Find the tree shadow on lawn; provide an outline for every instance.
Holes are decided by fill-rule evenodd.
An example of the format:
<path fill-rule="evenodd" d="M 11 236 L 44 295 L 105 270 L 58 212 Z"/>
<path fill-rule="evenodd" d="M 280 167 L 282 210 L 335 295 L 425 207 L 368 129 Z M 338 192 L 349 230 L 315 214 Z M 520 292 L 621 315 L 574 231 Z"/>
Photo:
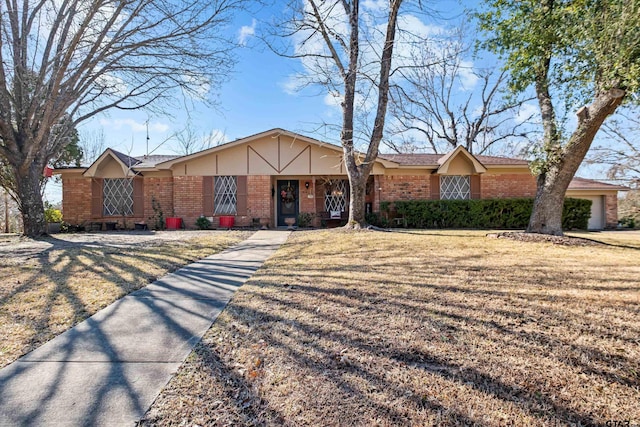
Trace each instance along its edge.
<path fill-rule="evenodd" d="M 598 425 L 589 416 L 559 404 L 542 389 L 531 389 L 507 384 L 485 372 L 456 363 L 454 357 L 444 359 L 426 352 L 410 348 L 400 348 L 384 339 L 377 342 L 352 333 L 351 324 L 341 331 L 336 329 L 336 325 L 343 325 L 345 319 L 321 314 L 310 323 L 272 314 L 273 310 L 257 310 L 238 304 L 227 309 L 232 322 L 237 322 L 251 328 L 244 345 L 263 341 L 268 354 L 254 353 L 258 357 L 264 357 L 263 371 L 271 368 L 273 364 L 284 364 L 280 368 L 290 371 L 294 381 L 283 383 L 295 400 L 301 418 L 293 418 L 282 415 L 274 409 L 282 406 L 282 399 L 260 391 L 271 387 L 267 384 L 273 378 L 264 378 L 264 373 L 252 378 L 237 374 L 237 362 L 220 353 L 219 342 L 212 340 L 202 344 L 195 353 L 199 359 L 188 364 L 187 369 L 204 362 L 212 381 L 221 381 L 225 390 L 225 405 L 235 405 L 235 411 L 256 425 L 413 425 L 431 421 L 443 425 L 493 425 L 482 421 L 487 418 L 480 413 L 469 414 L 450 398 L 436 394 L 428 384 L 443 379 L 450 393 L 462 393 L 462 398 L 471 389 L 507 403 L 540 422 L 552 418 L 579 425 Z M 264 307 L 300 310 L 299 306 L 289 307 L 287 302 L 264 298 L 264 294 L 253 294 L 252 298 L 260 298 Z M 268 421 L 259 414 L 275 411 L 279 414 L 275 422 Z M 301 379 L 313 377 L 312 384 L 302 384 Z M 232 382 L 222 381 L 234 372 Z M 196 401 L 197 408 L 209 403 Z M 414 381 L 406 382 L 404 377 L 414 377 Z M 250 323 L 246 324 L 246 319 L 255 319 Z"/>
<path fill-rule="evenodd" d="M 20 281 L 14 288 L 7 286 L 0 298 L 0 313 L 7 313 L 0 318 L 8 330 L 20 331 L 19 335 L 27 339 L 12 343 L 12 350 L 3 355 L 0 368 L 90 316 L 119 298 L 145 286 L 157 278 L 156 274 L 150 274 L 148 268 L 164 267 L 169 273 L 194 260 L 167 245 L 152 246 L 143 252 L 137 247 L 123 248 L 97 241 L 71 245 L 67 242 L 50 237 L 45 240 L 53 244 L 22 265 L 6 267 L 13 270 L 18 269 Z"/>
<path fill-rule="evenodd" d="M 616 413 L 616 408 L 606 409 L 607 396 L 597 390 L 606 390 L 617 401 L 637 396 L 638 364 L 631 356 L 639 343 L 628 339 L 628 327 L 608 325 L 607 317 L 584 320 L 584 312 L 575 309 L 585 302 L 567 286 L 567 294 L 548 296 L 547 290 L 554 287 L 541 285 L 532 267 L 521 266 L 520 279 L 530 277 L 532 281 L 505 289 L 487 280 L 469 285 L 438 284 L 435 277 L 453 269 L 462 270 L 458 259 L 449 259 L 449 264 L 407 280 L 397 277 L 393 280 L 370 277 L 370 265 L 360 266 L 295 268 L 286 273 L 258 274 L 226 310 L 228 320 L 219 327 L 220 341 L 232 336 L 234 350 L 228 352 L 218 339 L 205 341 L 203 350 L 216 366 L 211 375 L 221 370 L 235 372 L 249 354 L 265 360 L 258 377 L 236 374 L 235 382 L 251 392 L 242 404 L 235 403 L 230 389 L 225 394 L 241 413 L 248 409 L 250 420 L 266 410 L 276 411 L 278 422 L 261 424 L 416 424 L 424 423 L 490 425 L 524 422 L 605 425 L 607 419 L 623 419 L 640 415 L 637 411 Z M 281 410 L 286 399 L 278 393 L 271 370 L 290 372 L 292 379 L 283 383 L 290 391 L 301 414 L 299 419 Z M 588 311 L 623 309 L 607 302 L 593 302 Z M 508 274 L 506 270 L 469 270 L 481 276 Z M 612 350 L 622 342 L 632 351 L 618 355 Z M 616 314 L 632 320 L 638 311 Z M 264 350 L 254 349 L 262 341 Z M 245 359 L 237 355 L 245 351 Z"/>

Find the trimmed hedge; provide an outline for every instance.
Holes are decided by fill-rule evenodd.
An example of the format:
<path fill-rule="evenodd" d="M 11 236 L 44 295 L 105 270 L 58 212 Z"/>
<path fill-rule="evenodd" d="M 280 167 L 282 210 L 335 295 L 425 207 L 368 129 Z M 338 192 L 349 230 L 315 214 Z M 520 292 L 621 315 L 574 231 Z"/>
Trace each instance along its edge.
<path fill-rule="evenodd" d="M 406 226 L 412 228 L 467 228 L 490 229 L 522 229 L 528 227 L 533 205 L 533 198 L 515 198 L 513 199 L 484 199 L 462 200 L 432 200 L 398 201 L 383 205 L 404 218 Z M 562 224 L 564 229 L 586 229 L 590 215 L 591 201 L 587 200 L 566 198 L 564 204 Z"/>

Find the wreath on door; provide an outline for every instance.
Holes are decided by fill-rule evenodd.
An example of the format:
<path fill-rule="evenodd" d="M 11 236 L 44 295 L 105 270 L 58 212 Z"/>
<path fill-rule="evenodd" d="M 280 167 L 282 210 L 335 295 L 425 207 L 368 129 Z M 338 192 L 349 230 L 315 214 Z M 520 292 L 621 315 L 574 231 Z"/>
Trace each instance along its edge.
<path fill-rule="evenodd" d="M 280 193 L 282 203 L 288 204 L 292 203 L 296 201 L 295 190 L 289 183 L 287 187 L 282 189 Z"/>

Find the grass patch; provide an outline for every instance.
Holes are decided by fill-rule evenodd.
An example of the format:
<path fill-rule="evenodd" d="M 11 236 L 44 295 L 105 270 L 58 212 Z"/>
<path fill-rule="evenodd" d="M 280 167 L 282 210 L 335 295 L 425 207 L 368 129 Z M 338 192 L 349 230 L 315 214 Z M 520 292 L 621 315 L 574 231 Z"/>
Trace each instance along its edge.
<path fill-rule="evenodd" d="M 148 412 L 143 423 L 154 425 L 346 425 L 369 426 L 412 425 L 603 425 L 609 420 L 640 421 L 640 377 L 639 250 L 612 246 L 566 246 L 485 238 L 486 232 L 444 230 L 404 233 L 319 231 L 296 233 L 240 290 Z"/>
<path fill-rule="evenodd" d="M 3 255 L 0 259 L 0 316 L 0 367 L 8 364 L 125 295 L 146 285 L 157 278 L 184 265 L 222 250 L 246 238 L 250 233 L 234 232 L 207 232 L 191 233 L 180 234 L 136 237 L 125 233 L 112 235 L 104 234 L 68 235 L 58 239 L 52 238 L 36 241 L 15 236 L 5 238 L 1 242 Z"/>

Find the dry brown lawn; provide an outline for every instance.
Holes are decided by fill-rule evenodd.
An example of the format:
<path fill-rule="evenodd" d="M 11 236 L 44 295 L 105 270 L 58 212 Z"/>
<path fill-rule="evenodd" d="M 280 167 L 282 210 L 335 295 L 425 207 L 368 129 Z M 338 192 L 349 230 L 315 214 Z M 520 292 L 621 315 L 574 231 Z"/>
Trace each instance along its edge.
<path fill-rule="evenodd" d="M 98 311 L 123 296 L 146 285 L 157 278 L 186 264 L 214 253 L 240 241 L 250 234 L 245 232 L 177 232 L 150 233 L 104 233 L 69 235 L 60 235 L 40 240 L 34 240 L 4 235 L 0 239 L 0 367 L 4 366 Z"/>
<path fill-rule="evenodd" d="M 386 426 L 474 425 L 487 426 L 518 425 L 605 425 L 610 420 L 640 423 L 640 256 L 638 241 L 624 246 L 567 246 L 486 238 L 484 232 L 452 231 L 401 233 L 319 231 L 294 233 L 287 243 L 243 286 L 151 408 L 143 423 L 153 425 Z"/>

